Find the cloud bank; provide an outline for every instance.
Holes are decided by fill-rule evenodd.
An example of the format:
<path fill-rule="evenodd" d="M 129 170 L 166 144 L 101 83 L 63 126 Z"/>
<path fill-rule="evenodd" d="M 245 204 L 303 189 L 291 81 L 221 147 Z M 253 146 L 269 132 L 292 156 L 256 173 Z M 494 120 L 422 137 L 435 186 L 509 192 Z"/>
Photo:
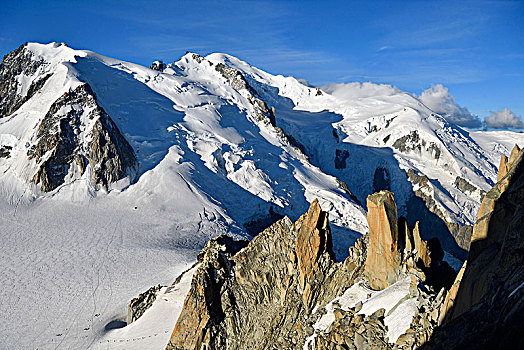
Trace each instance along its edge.
<path fill-rule="evenodd" d="M 321 89 L 336 97 L 341 99 L 348 100 L 368 97 L 377 96 L 388 96 L 397 94 L 402 92 L 396 88 L 390 85 L 384 84 L 376 84 L 368 82 L 361 83 L 359 82 L 351 82 L 353 83 L 332 84 L 326 85 Z"/>
<path fill-rule="evenodd" d="M 444 116 L 448 121 L 461 126 L 469 128 L 478 128 L 482 126 L 482 124 L 478 116 L 471 114 L 467 108 L 459 106 L 455 101 L 454 97 L 449 93 L 448 89 L 441 84 L 437 84 L 422 92 L 419 98 L 426 106 L 435 112 Z"/>
<path fill-rule="evenodd" d="M 490 116 L 485 119 L 486 126 L 489 128 L 498 129 L 505 129 L 509 128 L 520 129 L 524 128 L 524 120 L 511 111 L 507 108 L 502 109 L 504 110 L 498 111 L 490 111 Z"/>

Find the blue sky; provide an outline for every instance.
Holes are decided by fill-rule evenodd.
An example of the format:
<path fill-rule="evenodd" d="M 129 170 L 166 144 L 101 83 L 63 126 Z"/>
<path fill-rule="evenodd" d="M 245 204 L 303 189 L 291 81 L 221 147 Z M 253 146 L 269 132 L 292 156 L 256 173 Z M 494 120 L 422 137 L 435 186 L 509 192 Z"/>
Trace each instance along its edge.
<path fill-rule="evenodd" d="M 156 59 L 172 62 L 189 50 L 204 55 L 213 52 L 227 52 L 269 72 L 294 76 L 318 85 L 336 82 L 368 81 L 394 85 L 403 90 L 418 94 L 435 84 L 443 84 L 455 98 L 456 102 L 483 118 L 489 116 L 491 111 L 500 111 L 507 108 L 518 116 L 524 116 L 524 1 L 259 1 L 174 1 L 166 2 L 132 1 L 17 1 L 3 0 L 0 13 L 0 54 L 4 55 L 26 41 L 48 42 L 64 41 L 74 48 L 92 50 L 105 55 L 146 65 Z"/>

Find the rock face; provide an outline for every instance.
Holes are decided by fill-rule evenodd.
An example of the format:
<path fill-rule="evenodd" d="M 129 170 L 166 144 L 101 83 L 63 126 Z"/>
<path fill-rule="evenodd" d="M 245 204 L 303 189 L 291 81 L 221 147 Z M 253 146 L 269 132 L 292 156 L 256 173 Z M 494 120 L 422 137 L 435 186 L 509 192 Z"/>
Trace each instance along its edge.
<path fill-rule="evenodd" d="M 331 239 L 326 215 L 315 200 L 308 212 L 294 224 L 286 217 L 282 219 L 258 235 L 243 249 L 235 253 L 239 247 L 233 248 L 229 242 L 210 241 L 203 251 L 202 265 L 194 276 L 191 289 L 184 304 L 184 308 L 176 325 L 167 349 L 201 349 L 203 345 L 211 349 L 225 348 L 234 349 L 294 348 L 305 341 L 306 331 L 312 327 L 301 320 L 310 316 L 308 310 L 320 300 L 332 298 L 352 281 L 352 272 L 356 266 L 349 261 L 343 264 L 335 264 L 330 249 Z M 341 265 L 335 270 L 333 265 Z M 300 242 L 299 236 L 305 240 Z"/>
<path fill-rule="evenodd" d="M 165 68 L 165 64 L 161 61 L 154 61 L 149 68 L 155 70 L 160 71 L 158 72 L 163 72 Z"/>
<path fill-rule="evenodd" d="M 36 136 L 36 140 L 28 152 L 29 160 L 34 159 L 37 165 L 37 170 L 33 178 L 33 182 L 41 187 L 42 191 L 47 192 L 52 191 L 65 182 L 66 176 L 76 173 L 82 176 L 90 164 L 91 178 L 94 183 L 101 185 L 107 189 L 110 183 L 117 181 L 127 176 L 134 177 L 138 163 L 133 150 L 104 109 L 98 105 L 95 95 L 88 84 L 84 83 L 73 90 L 66 93 L 54 102 L 40 124 Z"/>
<path fill-rule="evenodd" d="M 332 241 L 331 234 L 328 222 L 328 215 L 321 210 L 318 200 L 315 200 L 310 207 L 309 211 L 296 222 L 295 229 L 298 232 L 295 249 L 297 256 L 299 272 L 299 285 L 303 292 L 303 299 L 304 305 L 309 306 L 308 302 L 311 298 L 314 279 L 316 272 L 319 268 L 319 261 L 323 254 L 326 254 L 331 260 L 335 260 L 332 248 Z"/>
<path fill-rule="evenodd" d="M 128 313 L 126 321 L 128 325 L 129 324 L 135 321 L 143 315 L 146 310 L 150 307 L 156 299 L 157 295 L 162 286 L 158 285 L 151 288 L 145 292 L 140 294 L 135 298 L 131 300 L 128 306 Z"/>
<path fill-rule="evenodd" d="M 261 99 L 256 91 L 251 86 L 241 72 L 235 68 L 229 67 L 222 63 L 218 63 L 215 67 L 215 70 L 221 74 L 232 88 L 238 91 L 245 90 L 249 92 L 248 98 L 254 108 L 258 121 L 262 121 L 275 127 L 276 127 L 275 114 L 274 108 L 269 108 L 266 102 Z M 279 127 L 279 131 L 283 134 L 283 132 Z M 204 61 L 204 58 L 200 59 Z"/>
<path fill-rule="evenodd" d="M 457 297 L 453 297 L 451 291 L 445 307 L 448 311 L 443 319 L 442 328 L 436 332 L 428 347 L 455 348 L 523 348 L 522 328 L 524 324 L 524 163 L 524 152 L 515 146 L 509 161 L 500 169 L 499 182 L 485 195 L 473 232 L 470 253 L 467 263 L 463 268 L 462 275 L 458 277 L 453 290 Z"/>
<path fill-rule="evenodd" d="M 417 228 L 411 229 L 403 219 L 398 220 L 404 227 L 399 230 L 393 196 L 390 192 L 382 192 L 368 199 L 377 206 L 369 218 L 374 221 L 373 232 L 359 239 L 349 251 L 349 257 L 337 264 L 333 257 L 331 235 L 327 216 L 315 199 L 308 211 L 293 224 L 286 216 L 259 234 L 250 242 L 237 242 L 222 236 L 208 242 L 200 256 L 201 265 L 194 275 L 190 291 L 166 349 L 301 349 L 309 338 L 314 337 L 314 349 L 365 348 L 395 348 L 396 344 L 388 343 L 384 309 L 367 316 L 359 315 L 357 308 L 335 311 L 336 320 L 330 328 L 318 334 L 315 325 L 319 317 L 318 312 L 358 281 L 364 283 L 366 277 L 372 281 L 382 281 L 381 276 L 372 275 L 389 269 L 372 250 L 378 248 L 390 254 L 389 260 L 395 262 L 395 268 L 388 277 L 387 283 L 392 283 L 411 274 L 411 297 L 421 296 L 420 307 L 410 339 L 403 338 L 403 348 L 410 348 L 426 339 L 437 322 L 443 297 L 443 290 L 436 301 L 434 294 L 425 294 L 418 286 L 418 276 L 425 279 L 425 273 L 417 267 L 417 261 L 425 268 L 429 268 L 431 261 L 426 243 L 420 240 Z M 379 260 L 381 270 L 371 265 Z M 386 239 L 387 233 L 389 246 L 380 246 Z M 399 243 L 399 232 L 402 238 Z"/>
<path fill-rule="evenodd" d="M 385 288 L 398 280 L 400 264 L 402 258 L 399 250 L 398 243 L 397 208 L 392 193 L 388 191 L 382 191 L 367 197 L 367 206 L 368 210 L 367 219 L 369 226 L 369 238 L 367 258 L 365 264 L 364 274 L 368 280 L 372 288 L 380 290 Z"/>
<path fill-rule="evenodd" d="M 420 276 L 420 272 L 424 273 L 425 282 L 437 292 L 443 287 L 449 290 L 454 280 L 455 274 L 452 268 L 443 260 L 444 252 L 437 238 L 433 238 L 426 242 L 421 239 L 418 222 L 412 230 L 404 217 L 397 219 L 397 209 L 392 191 L 382 191 L 367 197 L 369 233 L 367 252 L 364 270 L 364 275 L 369 282 L 369 286 L 374 289 L 379 290 L 386 288 L 399 280 L 400 276 L 406 273 L 415 273 Z"/>
<path fill-rule="evenodd" d="M 38 59 L 28 50 L 26 50 L 23 44 L 19 48 L 4 56 L 0 68 L 0 118 L 7 117 L 15 111 L 24 103 L 32 97 L 45 83 L 51 75 L 44 72 L 46 63 L 43 59 Z M 21 76 L 26 79 L 30 79 L 31 83 L 27 91 L 21 91 L 19 78 Z"/>
<path fill-rule="evenodd" d="M 439 208 L 433 198 L 426 193 L 430 190 L 430 181 L 428 177 L 424 175 L 418 175 L 413 169 L 409 169 L 406 174 L 410 182 L 417 187 L 411 200 L 408 204 L 408 210 L 415 211 L 417 206 L 416 203 L 418 199 L 422 200 L 429 212 L 425 215 L 426 219 L 419 216 L 421 222 L 425 222 L 429 227 L 429 224 L 441 226 L 440 231 L 449 231 L 457 245 L 463 249 L 462 255 L 460 251 L 454 251 L 451 245 L 447 241 L 442 242 L 446 250 L 454 252 L 453 254 L 464 259 L 466 258 L 466 252 L 469 248 L 471 239 L 472 229 L 471 225 L 462 225 L 453 222 L 449 222 L 444 214 Z M 459 177 L 455 179 L 454 185 L 464 193 L 470 193 L 478 190 L 480 196 L 484 195 L 483 191 Z M 449 234 L 447 232 L 443 232 L 441 239 Z M 422 213 L 417 214 L 422 215 Z"/>

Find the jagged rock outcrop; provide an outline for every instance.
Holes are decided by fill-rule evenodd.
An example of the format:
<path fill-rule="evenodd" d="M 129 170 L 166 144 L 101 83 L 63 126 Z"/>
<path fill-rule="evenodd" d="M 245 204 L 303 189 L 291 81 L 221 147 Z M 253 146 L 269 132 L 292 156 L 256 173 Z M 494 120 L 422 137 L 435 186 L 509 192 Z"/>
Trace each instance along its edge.
<path fill-rule="evenodd" d="M 397 282 L 402 275 L 408 273 L 415 273 L 425 279 L 426 284 L 431 287 L 438 293 L 443 286 L 447 289 L 452 285 L 455 275 L 453 269 L 443 260 L 444 252 L 437 238 L 433 238 L 426 242 L 421 239 L 418 222 L 412 230 L 404 217 L 397 219 L 397 209 L 392 191 L 381 191 L 367 197 L 369 233 L 367 252 L 364 270 L 364 275 L 369 282 L 370 287 L 377 290 L 381 290 Z"/>
<path fill-rule="evenodd" d="M 12 146 L 7 146 L 7 145 L 5 146 L 0 146 L 0 158 L 8 158 L 10 157 L 11 149 L 12 151 Z"/>
<path fill-rule="evenodd" d="M 191 290 L 186 298 L 185 306 L 177 323 L 167 349 L 201 349 L 203 343 L 211 349 L 223 348 L 227 340 L 228 349 L 253 349 L 276 348 L 291 349 L 304 342 L 308 329 L 311 333 L 310 307 L 322 300 L 330 300 L 338 293 L 349 286 L 356 266 L 349 258 L 345 263 L 335 264 L 330 247 L 331 241 L 326 215 L 315 200 L 308 212 L 294 224 L 286 217 L 271 226 L 255 237 L 248 246 L 234 254 L 235 250 L 230 245 L 211 241 L 204 250 L 202 265 L 193 278 Z M 304 238 L 304 243 L 298 240 L 299 235 Z"/>
<path fill-rule="evenodd" d="M 28 158 L 34 160 L 37 165 L 37 170 L 33 178 L 33 182 L 41 187 L 42 191 L 47 192 L 52 191 L 65 182 L 66 176 L 73 172 L 83 175 L 88 165 L 90 165 L 92 181 L 107 188 L 110 183 L 117 181 L 127 176 L 133 177 L 138 165 L 136 156 L 132 148 L 102 107 L 98 105 L 95 95 L 88 83 L 84 83 L 72 90 L 67 92 L 53 103 L 38 128 L 35 142 L 28 151 Z"/>
<path fill-rule="evenodd" d="M 417 228 L 411 229 L 403 219 L 399 220 L 405 226 L 401 230 L 404 244 L 399 248 L 396 209 L 391 192 L 382 192 L 369 199 L 378 205 L 370 219 L 375 220 L 374 233 L 362 237 L 350 248 L 349 257 L 342 262 L 336 263 L 333 256 L 330 230 L 326 214 L 315 199 L 308 211 L 293 224 L 286 216 L 259 234 L 250 242 L 237 242 L 222 236 L 208 242 L 200 256 L 201 265 L 194 275 L 190 291 L 166 349 L 293 349 L 302 348 L 307 339 L 314 338 L 315 349 L 337 349 L 343 346 L 360 349 L 371 347 L 394 348 L 388 341 L 383 309 L 367 316 L 359 314 L 358 307 L 336 311 L 336 320 L 330 328 L 318 333 L 315 327 L 319 317 L 318 312 L 358 281 L 364 282 L 364 276 L 374 281 L 380 280 L 380 276 L 372 276 L 372 272 L 383 273 L 377 269 L 364 269 L 378 258 L 372 249 L 393 250 L 396 267 L 387 283 L 394 283 L 401 277 L 411 276 L 409 298 L 421 298 L 418 322 L 411 331 L 414 335 L 411 340 L 403 339 L 406 344 L 420 344 L 422 339 L 426 339 L 437 322 L 444 289 L 440 292 L 437 302 L 433 293 L 427 291 L 430 286 L 423 287 L 426 293 L 419 289 L 417 276 L 425 277 L 424 272 L 416 266 L 417 260 L 425 268 L 441 257 L 428 256 L 429 249 L 421 239 Z M 389 235 L 390 246 L 379 247 L 383 233 Z M 430 330 L 424 329 L 425 323 L 431 324 Z"/>
<path fill-rule="evenodd" d="M 152 287 L 145 292 L 140 294 L 135 298 L 131 300 L 128 306 L 128 312 L 126 321 L 128 325 L 129 324 L 135 321 L 142 316 L 147 309 L 150 308 L 153 303 L 156 299 L 158 292 L 162 289 L 161 285 L 156 286 Z"/>
<path fill-rule="evenodd" d="M 397 208 L 392 193 L 388 191 L 382 191 L 367 197 L 367 205 L 368 211 L 367 218 L 369 226 L 369 235 L 367 259 L 365 263 L 364 274 L 373 289 L 383 289 L 397 281 L 399 277 L 400 264 L 402 259 L 398 244 Z"/>
<path fill-rule="evenodd" d="M 166 67 L 166 66 L 162 61 L 158 60 L 152 63 L 149 68 L 160 72 L 163 72 Z"/>
<path fill-rule="evenodd" d="M 524 152 L 516 146 L 509 161 L 500 169 L 499 182 L 485 195 L 474 227 L 469 257 L 447 298 L 443 310 L 448 312 L 441 316 L 442 327 L 435 332 L 427 348 L 459 349 L 523 348 L 522 328 L 524 324 L 524 179 Z"/>
<path fill-rule="evenodd" d="M 332 326 L 333 330 L 329 333 L 321 334 L 316 338 L 316 349 L 387 349 L 392 347 L 385 340 L 387 332 L 387 328 L 384 323 L 385 310 L 381 308 L 371 315 L 367 316 L 358 313 L 354 310 L 344 310 L 338 309 L 334 312 L 335 316 L 335 321 Z"/>
<path fill-rule="evenodd" d="M 266 102 L 261 99 L 258 94 L 248 82 L 240 70 L 230 67 L 229 67 L 222 63 L 218 63 L 215 67 L 215 70 L 223 76 L 231 87 L 238 91 L 245 90 L 249 92 L 248 98 L 254 108 L 256 115 L 258 121 L 262 121 L 275 127 L 276 127 L 275 114 L 274 108 L 269 108 Z M 283 134 L 283 132 L 279 127 L 278 131 Z"/>
<path fill-rule="evenodd" d="M 433 142 L 427 142 L 423 139 L 421 139 L 419 134 L 415 129 L 409 134 L 401 137 L 394 142 L 392 146 L 401 152 L 405 153 L 414 152 L 419 154 L 424 151 L 425 152 L 430 153 L 435 160 L 439 159 L 442 152 L 438 145 Z"/>
<path fill-rule="evenodd" d="M 332 248 L 332 240 L 328 220 L 328 214 L 322 211 L 316 199 L 310 207 L 309 211 L 298 220 L 295 224 L 295 230 L 298 232 L 296 242 L 295 251 L 297 255 L 299 274 L 299 285 L 303 293 L 303 302 L 306 307 L 310 307 L 309 302 L 313 293 L 312 289 L 315 285 L 314 278 L 319 268 L 320 259 L 324 253 L 327 259 L 335 260 Z"/>
<path fill-rule="evenodd" d="M 51 75 L 44 72 L 46 63 L 42 58 L 39 59 L 28 50 L 25 49 L 25 45 L 21 45 L 19 48 L 4 56 L 0 65 L 0 118 L 6 117 L 10 115 L 42 88 Z M 21 82 L 21 78 L 30 80 L 31 82 L 27 91 L 20 90 Z"/>
<path fill-rule="evenodd" d="M 479 189 L 477 187 L 473 185 L 465 179 L 459 176 L 457 176 L 454 183 L 454 186 L 464 193 L 469 194 L 473 193 L 475 191 Z"/>

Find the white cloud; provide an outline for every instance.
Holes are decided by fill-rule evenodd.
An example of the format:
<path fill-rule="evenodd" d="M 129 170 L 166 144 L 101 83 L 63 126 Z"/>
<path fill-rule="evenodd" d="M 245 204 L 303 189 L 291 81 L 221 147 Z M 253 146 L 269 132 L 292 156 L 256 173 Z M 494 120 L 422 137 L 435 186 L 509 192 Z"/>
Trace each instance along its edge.
<path fill-rule="evenodd" d="M 524 122 L 522 118 L 518 116 L 507 108 L 502 109 L 504 110 L 498 111 L 490 111 L 490 116 L 484 119 L 488 128 L 501 129 L 511 128 L 520 129 L 524 128 Z"/>
<path fill-rule="evenodd" d="M 357 82 L 352 83 L 338 84 L 329 84 L 322 87 L 322 91 L 323 90 L 338 98 L 348 100 L 366 97 L 377 96 L 392 95 L 402 92 L 394 87 L 390 85 L 384 84 L 376 84 L 368 82 L 361 83 Z"/>
<path fill-rule="evenodd" d="M 422 92 L 419 98 L 426 106 L 435 112 L 444 116 L 448 121 L 464 127 L 473 128 L 481 127 L 482 124 L 478 116 L 471 114 L 467 108 L 459 106 L 455 101 L 454 97 L 449 93 L 448 89 L 441 84 L 437 84 Z"/>

